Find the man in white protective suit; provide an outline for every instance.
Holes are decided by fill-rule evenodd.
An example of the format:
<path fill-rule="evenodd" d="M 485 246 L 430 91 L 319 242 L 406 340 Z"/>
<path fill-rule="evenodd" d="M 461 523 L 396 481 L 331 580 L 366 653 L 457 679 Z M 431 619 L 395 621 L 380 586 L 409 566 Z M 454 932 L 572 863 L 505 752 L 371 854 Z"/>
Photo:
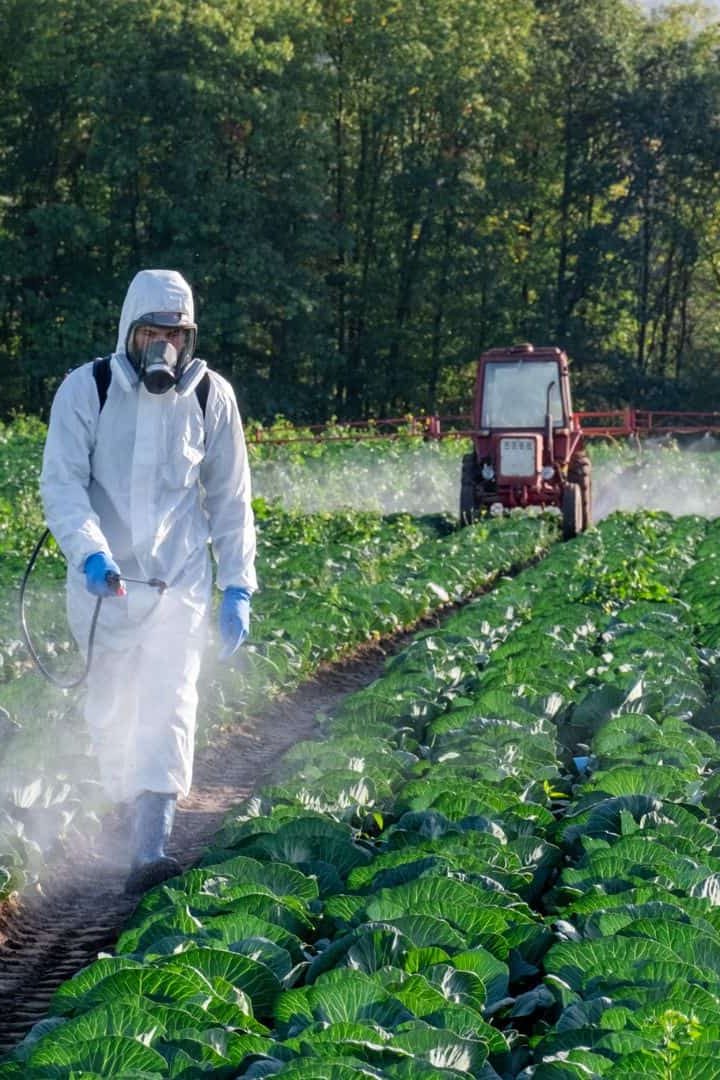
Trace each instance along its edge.
<path fill-rule="evenodd" d="M 218 588 L 222 589 L 220 631 L 225 659 L 235 652 L 249 631 L 250 598 L 257 585 L 254 567 L 255 537 L 248 463 L 241 420 L 231 385 L 194 356 L 197 332 L 191 288 L 176 270 L 143 270 L 132 279 L 122 308 L 116 348 L 111 357 L 87 363 L 69 373 L 59 387 L 52 406 L 41 477 L 41 491 L 47 522 L 68 561 L 67 604 L 71 628 L 80 648 L 86 651 L 95 604 L 101 598 L 87 687 L 85 715 L 104 786 L 112 801 L 132 806 L 132 860 L 125 891 L 135 895 L 179 872 L 181 866 L 165 851 L 172 827 L 177 797 L 188 794 L 192 778 L 198 678 L 211 604 L 212 572 L 208 541 L 212 542 Z"/>

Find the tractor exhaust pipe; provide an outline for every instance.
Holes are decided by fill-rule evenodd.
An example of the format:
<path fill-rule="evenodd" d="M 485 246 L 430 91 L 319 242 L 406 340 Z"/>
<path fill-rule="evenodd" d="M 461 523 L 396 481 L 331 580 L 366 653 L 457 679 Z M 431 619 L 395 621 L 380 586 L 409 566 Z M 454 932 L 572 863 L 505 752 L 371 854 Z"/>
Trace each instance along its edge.
<path fill-rule="evenodd" d="M 552 464 L 553 456 L 552 452 L 553 438 L 553 431 L 550 401 L 551 391 L 557 385 L 554 379 L 547 385 L 546 396 L 545 431 L 544 464 L 548 465 Z"/>

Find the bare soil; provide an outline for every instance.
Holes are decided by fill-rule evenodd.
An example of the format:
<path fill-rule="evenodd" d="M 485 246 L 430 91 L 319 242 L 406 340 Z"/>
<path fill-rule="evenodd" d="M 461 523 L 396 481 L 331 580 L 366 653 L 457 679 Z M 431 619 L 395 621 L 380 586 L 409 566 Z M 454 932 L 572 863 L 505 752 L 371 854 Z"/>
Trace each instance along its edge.
<path fill-rule="evenodd" d="M 104 823 L 103 855 L 97 843 L 74 844 L 51 860 L 40 883 L 31 890 L 0 905 L 0 1050 L 7 1051 L 25 1036 L 34 1023 L 46 1016 L 53 991 L 64 981 L 97 958 L 100 952 L 111 950 L 136 902 L 123 895 L 127 866 L 120 852 L 127 837 L 123 822 L 110 816 Z M 317 713 L 332 709 L 342 698 L 378 678 L 386 656 L 402 647 L 407 638 L 404 634 L 389 644 L 366 646 L 351 660 L 325 670 L 285 699 L 272 703 L 263 715 L 251 719 L 220 737 L 196 755 L 193 787 L 187 799 L 180 801 L 171 844 L 171 852 L 186 870 L 202 855 L 230 809 L 265 783 L 283 753 L 296 743 L 317 735 Z"/>

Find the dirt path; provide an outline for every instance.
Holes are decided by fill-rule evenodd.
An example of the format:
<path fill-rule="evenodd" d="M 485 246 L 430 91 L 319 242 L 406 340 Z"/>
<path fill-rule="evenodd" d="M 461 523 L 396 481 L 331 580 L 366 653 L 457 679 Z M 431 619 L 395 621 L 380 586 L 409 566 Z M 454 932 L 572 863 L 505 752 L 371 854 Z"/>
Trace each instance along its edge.
<path fill-rule="evenodd" d="M 20 1041 L 35 1022 L 45 1016 L 50 998 L 58 985 L 95 959 L 100 951 L 111 949 L 135 904 L 122 894 L 126 869 L 81 846 L 50 865 L 40 885 L 19 900 L 0 906 L 0 1050 L 6 1051 Z M 385 657 L 405 645 L 405 636 L 389 645 L 367 647 L 358 658 L 322 672 L 281 703 L 274 703 L 265 714 L 197 754 L 193 788 L 188 798 L 179 804 L 170 852 L 187 868 L 198 858 L 218 829 L 226 812 L 264 782 L 279 757 L 294 744 L 316 734 L 316 713 L 333 707 L 346 695 L 372 682 L 380 673 Z M 107 822 L 109 835 L 118 844 L 122 830 L 118 822 Z"/>

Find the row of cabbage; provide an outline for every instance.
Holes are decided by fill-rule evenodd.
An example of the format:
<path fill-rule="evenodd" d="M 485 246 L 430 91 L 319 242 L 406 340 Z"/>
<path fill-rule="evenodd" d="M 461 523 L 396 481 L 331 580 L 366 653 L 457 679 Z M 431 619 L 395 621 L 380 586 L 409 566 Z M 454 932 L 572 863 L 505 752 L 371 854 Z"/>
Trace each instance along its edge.
<path fill-rule="evenodd" d="M 498 574 L 539 557 L 558 538 L 555 519 L 511 519 L 491 521 L 470 530 L 454 531 L 443 518 L 415 521 L 406 514 L 387 518 L 370 513 L 300 515 L 266 510 L 260 525 L 259 571 L 263 586 L 254 604 L 252 643 L 243 653 L 238 669 L 206 663 L 201 689 L 202 738 L 210 740 L 216 727 L 231 724 L 240 712 L 246 723 L 255 711 L 263 711 L 270 697 L 290 690 L 325 662 L 350 652 L 361 643 L 409 626 L 452 601 L 464 599 L 493 581 Z M 0 767 L 0 876 L 5 894 L 40 874 L 47 853 L 62 832 L 96 832 L 105 804 L 81 716 L 82 690 L 66 695 L 46 683 L 32 670 L 2 686 L 4 706 L 10 709 L 15 723 L 2 733 Z M 43 656 L 47 665 L 54 663 L 49 642 Z"/>
<path fill-rule="evenodd" d="M 372 512 L 345 512 L 333 514 L 281 514 L 269 543 L 263 546 L 258 560 L 262 586 L 253 603 L 253 643 L 240 654 L 240 681 L 235 671 L 223 680 L 224 668 L 211 669 L 206 696 L 209 711 L 220 714 L 212 692 L 228 688 L 233 711 L 262 709 L 275 686 L 285 692 L 315 672 L 322 663 L 339 659 L 366 642 L 390 636 L 413 625 L 448 604 L 462 602 L 491 584 L 498 575 L 523 566 L 543 555 L 558 538 L 557 517 L 488 519 L 472 530 L 462 529 L 443 515 L 414 518 L 406 514 L 383 516 Z M 287 529 L 295 523 L 299 534 L 288 554 Z M 317 540 L 306 533 L 320 521 L 321 533 Z M 377 523 L 368 535 L 366 524 Z"/>
<path fill-rule="evenodd" d="M 326 722 L 323 742 L 297 745 L 286 757 L 276 783 L 238 808 L 199 867 L 145 897 L 112 957 L 103 957 L 58 990 L 52 1012 L 0 1068 L 0 1077 L 173 1077 L 446 1077 L 567 1079 L 579 1077 L 715 1077 L 718 1069 L 720 833 L 711 821 L 718 793 L 718 752 L 712 729 L 718 688 L 713 599 L 706 586 L 716 573 L 719 528 L 695 518 L 616 517 L 465 608 L 389 662 L 383 679 L 352 697 Z"/>

